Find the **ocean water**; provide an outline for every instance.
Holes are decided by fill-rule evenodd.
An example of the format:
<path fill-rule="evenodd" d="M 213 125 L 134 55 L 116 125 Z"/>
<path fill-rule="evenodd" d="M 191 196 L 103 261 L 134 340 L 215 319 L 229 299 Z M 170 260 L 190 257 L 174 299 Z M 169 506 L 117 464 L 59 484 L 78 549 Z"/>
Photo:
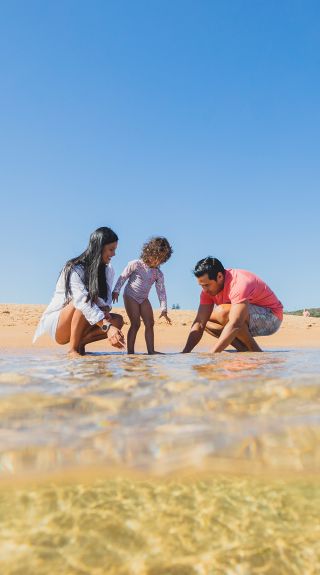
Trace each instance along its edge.
<path fill-rule="evenodd" d="M 320 350 L 278 350 L 259 354 L 171 354 L 157 356 L 91 353 L 82 359 L 70 360 L 60 353 L 47 352 L 6 355 L 0 363 L 0 573 L 15 575 L 42 574 L 189 575 L 320 574 Z"/>

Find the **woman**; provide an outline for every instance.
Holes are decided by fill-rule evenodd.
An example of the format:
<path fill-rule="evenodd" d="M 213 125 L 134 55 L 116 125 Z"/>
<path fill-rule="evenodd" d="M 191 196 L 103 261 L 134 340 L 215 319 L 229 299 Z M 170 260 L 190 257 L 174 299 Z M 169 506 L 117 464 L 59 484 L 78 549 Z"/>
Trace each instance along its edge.
<path fill-rule="evenodd" d="M 59 277 L 53 298 L 42 316 L 36 331 L 33 341 L 46 332 L 59 344 L 70 343 L 69 354 L 73 357 L 84 355 L 86 345 L 92 342 L 107 338 L 113 346 L 120 349 L 124 348 L 124 337 L 121 331 L 123 324 L 122 315 L 110 313 L 112 302 L 112 285 L 114 277 L 114 271 L 110 263 L 111 259 L 115 254 L 118 241 L 117 235 L 109 227 L 100 227 L 91 234 L 87 249 L 79 256 L 67 261 Z"/>

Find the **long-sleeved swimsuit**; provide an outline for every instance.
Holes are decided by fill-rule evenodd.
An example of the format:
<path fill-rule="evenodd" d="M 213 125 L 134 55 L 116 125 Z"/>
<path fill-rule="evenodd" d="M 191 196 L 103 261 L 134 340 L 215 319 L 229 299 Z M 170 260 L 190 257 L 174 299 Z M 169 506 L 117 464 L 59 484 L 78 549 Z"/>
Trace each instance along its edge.
<path fill-rule="evenodd" d="M 119 277 L 113 291 L 119 293 L 123 285 L 127 281 L 124 292 L 124 294 L 134 299 L 138 303 L 140 304 L 147 299 L 150 291 L 153 284 L 155 284 L 156 289 L 162 311 L 167 311 L 167 299 L 164 281 L 164 276 L 159 268 L 149 268 L 140 258 L 129 262 Z"/>

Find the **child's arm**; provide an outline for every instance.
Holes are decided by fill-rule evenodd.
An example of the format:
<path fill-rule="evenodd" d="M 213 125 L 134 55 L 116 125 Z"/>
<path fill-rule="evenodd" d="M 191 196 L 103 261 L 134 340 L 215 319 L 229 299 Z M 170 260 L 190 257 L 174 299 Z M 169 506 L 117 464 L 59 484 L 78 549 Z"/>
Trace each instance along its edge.
<path fill-rule="evenodd" d="M 127 280 L 130 276 L 135 270 L 137 265 L 137 261 L 135 260 L 130 262 L 129 262 L 122 272 L 117 281 L 113 290 L 112 294 L 112 298 L 113 302 L 117 302 L 122 287 Z"/>
<path fill-rule="evenodd" d="M 171 320 L 167 314 L 167 299 L 163 273 L 159 270 L 157 276 L 156 282 L 155 283 L 156 289 L 160 304 L 161 313 L 159 317 L 159 318 L 163 317 L 166 319 L 167 323 L 171 324 Z"/>

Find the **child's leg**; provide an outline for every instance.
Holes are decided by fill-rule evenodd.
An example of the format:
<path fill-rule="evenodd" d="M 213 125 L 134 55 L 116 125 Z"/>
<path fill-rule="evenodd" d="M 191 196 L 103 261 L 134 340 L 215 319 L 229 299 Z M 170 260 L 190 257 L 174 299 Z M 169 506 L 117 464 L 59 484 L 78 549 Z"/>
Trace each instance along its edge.
<path fill-rule="evenodd" d="M 125 308 L 129 318 L 130 322 L 130 327 L 127 336 L 127 350 L 128 354 L 134 354 L 134 347 L 137 333 L 140 327 L 141 322 L 140 321 L 140 304 L 130 297 L 131 296 L 124 295 L 124 300 Z"/>
<path fill-rule="evenodd" d="M 153 310 L 150 302 L 147 298 L 141 305 L 141 316 L 144 322 L 145 326 L 145 337 L 147 348 L 149 354 L 155 354 L 154 347 L 154 319 Z"/>

